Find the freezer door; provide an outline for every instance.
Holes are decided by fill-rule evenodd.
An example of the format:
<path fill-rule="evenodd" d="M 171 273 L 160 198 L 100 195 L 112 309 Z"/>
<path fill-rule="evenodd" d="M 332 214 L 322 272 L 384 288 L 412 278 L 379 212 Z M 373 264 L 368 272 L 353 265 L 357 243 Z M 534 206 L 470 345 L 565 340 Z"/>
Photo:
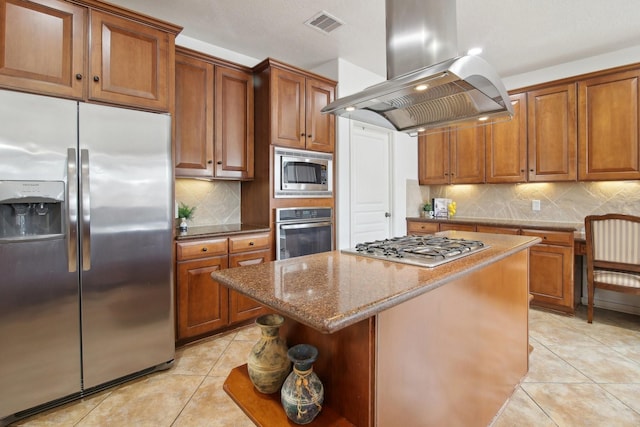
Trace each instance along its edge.
<path fill-rule="evenodd" d="M 173 179 L 170 152 L 170 116 L 80 103 L 79 115 L 80 189 L 80 243 L 83 379 L 85 390 L 174 359 L 174 347 L 172 275 Z"/>
<path fill-rule="evenodd" d="M 20 411 L 57 399 L 79 394 L 81 390 L 78 273 L 69 271 L 68 238 L 62 234 L 0 239 L 0 419 Z M 0 181 L 50 181 L 67 184 L 67 149 L 77 144 L 77 102 L 0 90 Z M 19 215 L 13 216 L 10 205 L 3 205 L 3 221 L 20 221 Z M 65 229 L 69 204 L 76 200 L 67 200 L 65 191 L 65 200 L 61 207 Z M 15 222 L 6 226 L 4 236 L 16 235 L 6 230 L 17 228 Z"/>

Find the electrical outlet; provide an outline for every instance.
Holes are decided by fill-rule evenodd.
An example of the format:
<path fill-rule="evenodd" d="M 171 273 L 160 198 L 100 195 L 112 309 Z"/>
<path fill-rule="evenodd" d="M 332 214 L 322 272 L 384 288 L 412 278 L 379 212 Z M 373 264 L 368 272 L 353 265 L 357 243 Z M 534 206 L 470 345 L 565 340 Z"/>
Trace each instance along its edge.
<path fill-rule="evenodd" d="M 541 209 L 541 205 L 540 200 L 532 200 L 532 210 L 535 211 L 540 211 Z"/>

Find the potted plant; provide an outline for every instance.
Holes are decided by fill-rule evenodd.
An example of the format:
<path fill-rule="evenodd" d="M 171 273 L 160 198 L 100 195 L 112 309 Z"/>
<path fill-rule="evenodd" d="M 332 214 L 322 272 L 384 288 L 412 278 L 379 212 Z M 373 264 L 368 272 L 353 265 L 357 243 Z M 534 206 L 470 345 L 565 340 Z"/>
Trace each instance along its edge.
<path fill-rule="evenodd" d="M 180 201 L 178 209 L 178 216 L 180 219 L 179 228 L 183 231 L 187 231 L 187 225 L 186 220 L 192 219 L 195 209 L 195 205 L 194 207 L 190 207 L 184 203 Z"/>
<path fill-rule="evenodd" d="M 423 205 L 421 215 L 423 217 L 428 217 L 426 216 L 432 217 L 433 215 L 433 210 L 432 206 L 430 202 L 427 202 Z"/>

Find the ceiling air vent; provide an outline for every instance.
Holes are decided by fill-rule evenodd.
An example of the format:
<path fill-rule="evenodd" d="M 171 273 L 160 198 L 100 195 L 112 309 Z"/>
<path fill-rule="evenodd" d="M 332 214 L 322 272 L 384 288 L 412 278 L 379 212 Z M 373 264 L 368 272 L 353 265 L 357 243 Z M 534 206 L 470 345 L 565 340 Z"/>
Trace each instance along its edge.
<path fill-rule="evenodd" d="M 327 34 L 338 28 L 344 24 L 344 22 L 324 11 L 322 11 L 317 14 L 305 22 L 305 24 L 315 29 Z"/>

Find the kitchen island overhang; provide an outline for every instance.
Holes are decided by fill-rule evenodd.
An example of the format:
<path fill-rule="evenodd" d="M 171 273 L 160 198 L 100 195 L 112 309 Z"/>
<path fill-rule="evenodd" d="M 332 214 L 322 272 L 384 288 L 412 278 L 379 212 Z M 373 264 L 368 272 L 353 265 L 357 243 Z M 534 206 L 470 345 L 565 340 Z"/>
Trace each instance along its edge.
<path fill-rule="evenodd" d="M 487 425 L 528 370 L 528 248 L 539 242 L 539 238 L 462 232 L 447 232 L 442 235 L 483 240 L 490 248 L 453 262 L 429 269 L 341 253 L 336 251 L 211 273 L 215 280 L 254 299 L 289 319 L 282 331 L 290 346 L 304 341 L 316 345 L 320 351 L 320 358 L 315 369 L 325 384 L 327 404 L 356 426 L 391 425 L 395 423 L 432 425 L 457 418 L 466 425 Z M 239 396 L 230 394 L 258 425 L 273 425 L 254 418 Z"/>

